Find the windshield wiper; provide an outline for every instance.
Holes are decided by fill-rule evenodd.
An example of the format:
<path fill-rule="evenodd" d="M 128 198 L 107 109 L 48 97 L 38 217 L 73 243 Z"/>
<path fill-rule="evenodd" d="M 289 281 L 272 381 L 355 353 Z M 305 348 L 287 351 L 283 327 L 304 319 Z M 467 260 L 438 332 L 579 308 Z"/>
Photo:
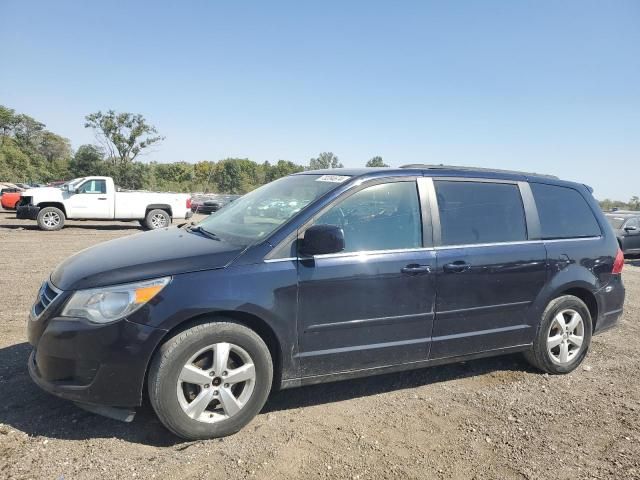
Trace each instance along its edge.
<path fill-rule="evenodd" d="M 198 225 L 193 225 L 195 226 L 191 226 L 187 227 L 187 230 L 191 232 L 195 232 L 203 234 L 205 236 L 214 240 L 220 241 L 221 239 L 214 233 L 204 229 L 202 227 Z"/>

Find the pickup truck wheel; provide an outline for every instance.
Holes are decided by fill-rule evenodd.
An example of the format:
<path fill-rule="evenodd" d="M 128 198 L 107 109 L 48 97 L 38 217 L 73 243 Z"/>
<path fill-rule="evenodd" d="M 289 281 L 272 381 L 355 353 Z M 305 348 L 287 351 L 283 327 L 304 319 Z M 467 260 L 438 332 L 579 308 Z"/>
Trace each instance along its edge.
<path fill-rule="evenodd" d="M 55 207 L 45 207 L 39 211 L 37 218 L 37 222 L 38 226 L 41 230 L 50 231 L 54 231 L 59 230 L 64 227 L 65 216 L 63 212 L 59 209 Z"/>
<path fill-rule="evenodd" d="M 144 222 L 144 227 L 149 230 L 165 228 L 171 225 L 171 218 L 167 212 L 163 210 L 158 209 L 154 209 L 149 211 L 146 216 Z"/>
<path fill-rule="evenodd" d="M 262 408 L 270 392 L 273 376 L 273 365 L 269 350 L 262 338 L 254 331 L 242 325 L 222 319 L 197 325 L 174 336 L 161 346 L 154 356 L 149 370 L 148 387 L 150 401 L 161 422 L 176 435 L 191 440 L 222 437 L 235 433 L 249 423 Z"/>

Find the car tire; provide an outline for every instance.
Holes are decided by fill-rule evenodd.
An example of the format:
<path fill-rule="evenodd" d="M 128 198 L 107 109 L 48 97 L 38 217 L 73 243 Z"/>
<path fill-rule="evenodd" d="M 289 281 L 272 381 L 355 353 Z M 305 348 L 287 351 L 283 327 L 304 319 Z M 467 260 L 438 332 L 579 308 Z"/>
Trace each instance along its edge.
<path fill-rule="evenodd" d="M 157 209 L 153 209 L 148 212 L 142 224 L 144 229 L 151 230 L 165 228 L 171 226 L 172 221 L 171 217 L 165 210 Z"/>
<path fill-rule="evenodd" d="M 258 334 L 245 326 L 224 319 L 196 325 L 183 331 L 166 341 L 155 354 L 149 370 L 148 381 L 149 400 L 158 417 L 165 427 L 178 436 L 190 440 L 217 438 L 233 434 L 245 426 L 257 415 L 264 405 L 270 392 L 273 378 L 273 364 L 268 347 Z M 248 378 L 249 370 L 253 370 L 253 375 L 249 380 L 235 382 L 243 372 Z"/>
<path fill-rule="evenodd" d="M 39 210 L 37 217 L 37 222 L 38 226 L 41 230 L 48 231 L 56 231 L 62 229 L 64 225 L 65 220 L 65 216 L 63 212 L 59 209 L 55 207 L 46 207 Z"/>
<path fill-rule="evenodd" d="M 580 365 L 586 356 L 589 348 L 592 336 L 592 320 L 590 312 L 585 303 L 577 297 L 570 295 L 564 295 L 551 301 L 546 308 L 542 316 L 542 320 L 531 350 L 525 353 L 525 357 L 530 364 L 539 369 L 550 374 L 565 374 L 571 372 Z"/>

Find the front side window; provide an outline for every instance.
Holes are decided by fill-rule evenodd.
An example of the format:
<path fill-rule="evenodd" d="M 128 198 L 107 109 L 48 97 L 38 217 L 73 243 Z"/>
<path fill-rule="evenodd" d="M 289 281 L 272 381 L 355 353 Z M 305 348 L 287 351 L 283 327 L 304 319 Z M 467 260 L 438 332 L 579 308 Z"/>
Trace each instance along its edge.
<path fill-rule="evenodd" d="M 240 245 L 250 245 L 265 238 L 312 202 L 349 179 L 349 176 L 331 175 L 300 174 L 281 178 L 263 186 L 239 198 L 208 217 L 199 224 L 202 229 L 232 243 Z"/>
<path fill-rule="evenodd" d="M 630 219 L 625 225 L 625 228 L 629 227 L 633 227 L 637 228 L 639 227 L 639 223 L 637 219 L 633 218 L 634 219 Z"/>
<path fill-rule="evenodd" d="M 537 208 L 541 226 L 542 239 L 556 239 L 601 236 L 601 231 L 593 212 L 583 196 L 575 189 L 561 186 L 536 183 L 530 183 Z"/>
<path fill-rule="evenodd" d="M 464 181 L 443 181 L 434 181 L 438 203 L 441 227 L 441 239 L 442 245 L 459 245 L 521 241 L 526 240 L 527 234 L 524 210 L 518 186 L 513 184 Z"/>
<path fill-rule="evenodd" d="M 365 188 L 357 192 L 333 206 L 316 220 L 314 224 L 326 224 L 338 226 L 343 229 L 345 240 L 345 252 L 373 251 L 399 249 L 413 249 L 422 247 L 422 229 L 419 200 L 416 183 L 412 181 L 380 184 Z"/>
<path fill-rule="evenodd" d="M 86 182 L 80 187 L 79 192 L 80 193 L 98 194 L 102 194 L 106 193 L 106 180 L 101 180 L 93 179 L 95 180 L 90 180 Z"/>

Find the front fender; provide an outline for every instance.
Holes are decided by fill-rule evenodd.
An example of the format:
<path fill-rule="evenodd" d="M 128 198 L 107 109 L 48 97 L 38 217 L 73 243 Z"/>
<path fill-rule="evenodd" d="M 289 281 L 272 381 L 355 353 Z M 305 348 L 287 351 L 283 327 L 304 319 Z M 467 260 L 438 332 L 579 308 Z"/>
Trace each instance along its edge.
<path fill-rule="evenodd" d="M 280 345 L 282 356 L 282 377 L 288 378 L 297 374 L 298 367 L 294 357 L 298 347 L 297 336 L 297 272 L 295 262 L 278 262 L 272 263 L 262 262 L 258 264 L 240 266 L 175 275 L 169 285 L 151 302 L 130 317 L 131 321 L 170 331 L 195 318 L 229 312 L 242 315 L 249 315 L 262 322 L 273 332 Z"/>

